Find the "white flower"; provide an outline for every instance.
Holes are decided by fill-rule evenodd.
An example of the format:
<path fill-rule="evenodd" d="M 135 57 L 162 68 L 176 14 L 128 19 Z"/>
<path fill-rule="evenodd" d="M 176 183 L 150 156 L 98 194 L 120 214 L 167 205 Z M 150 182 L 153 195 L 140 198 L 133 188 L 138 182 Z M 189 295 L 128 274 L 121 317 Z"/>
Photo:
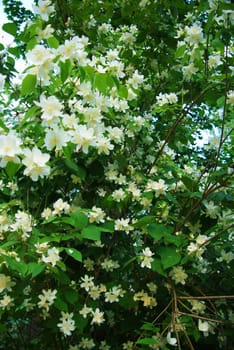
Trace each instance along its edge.
<path fill-rule="evenodd" d="M 120 219 L 115 220 L 115 230 L 120 231 L 126 231 L 124 232 L 129 233 L 130 230 L 133 230 L 133 226 L 132 226 L 129 224 L 130 220 L 129 218 L 126 219 L 122 218 Z"/>
<path fill-rule="evenodd" d="M 160 95 L 156 96 L 157 104 L 160 106 L 162 106 L 166 104 L 171 104 L 176 103 L 178 102 L 178 98 L 176 94 L 174 93 L 166 93 L 164 94 L 160 93 L 158 94 Z"/>
<path fill-rule="evenodd" d="M 12 306 L 13 302 L 13 300 L 9 295 L 5 295 L 4 294 L 3 299 L 0 300 L 0 307 L 4 309 L 8 309 Z"/>
<path fill-rule="evenodd" d="M 70 138 L 69 134 L 62 129 L 60 128 L 56 128 L 52 130 L 47 130 L 45 138 L 45 145 L 47 149 L 48 150 L 52 150 L 54 147 L 56 151 L 61 150 L 63 146 L 67 145 L 66 144 L 70 139 Z"/>
<path fill-rule="evenodd" d="M 82 151 L 87 154 L 90 146 L 95 146 L 96 144 L 96 138 L 94 134 L 94 129 L 92 128 L 87 128 L 87 126 L 85 125 L 77 125 L 74 131 L 71 131 L 72 138 L 72 142 L 76 145 L 76 151 L 79 151 L 81 147 L 82 149 Z"/>
<path fill-rule="evenodd" d="M 166 339 L 167 339 L 167 343 L 173 346 L 177 346 L 177 339 L 172 337 L 171 336 L 171 332 L 168 332 Z"/>
<path fill-rule="evenodd" d="M 162 194 L 164 194 L 168 187 L 163 179 L 161 179 L 158 181 L 149 180 L 146 187 L 146 191 L 150 191 L 151 190 L 155 191 L 155 196 L 157 197 L 161 195 Z"/>
<path fill-rule="evenodd" d="M 119 202 L 125 198 L 125 192 L 120 188 L 121 189 L 115 190 L 112 194 L 112 196 L 115 201 Z"/>
<path fill-rule="evenodd" d="M 84 318 L 88 318 L 87 317 L 91 312 L 92 314 L 92 308 L 86 306 L 86 303 L 81 310 L 79 312 Z"/>
<path fill-rule="evenodd" d="M 199 319 L 198 322 L 198 327 L 199 331 L 206 333 L 208 333 L 210 326 L 209 328 L 209 323 L 206 321 L 203 322 L 203 321 Z"/>
<path fill-rule="evenodd" d="M 2 158 L 0 163 L 0 167 L 5 167 L 10 160 L 12 162 L 19 163 L 19 158 L 16 156 L 21 153 L 22 153 L 20 146 L 23 142 L 19 139 L 14 131 L 10 131 L 7 135 L 0 135 L 0 158 Z"/>
<path fill-rule="evenodd" d="M 143 83 L 144 79 L 144 76 L 138 73 L 137 69 L 133 74 L 131 78 L 130 79 L 129 78 L 127 83 L 131 85 L 135 89 L 137 89 L 139 85 Z"/>
<path fill-rule="evenodd" d="M 38 303 L 38 307 L 40 308 L 44 308 L 47 311 L 49 311 L 49 308 L 53 303 L 56 298 L 57 290 L 53 290 L 53 292 L 51 289 L 45 290 L 43 289 L 41 294 L 38 296 L 40 300 Z"/>
<path fill-rule="evenodd" d="M 80 347 L 86 349 L 93 349 L 95 347 L 95 343 L 94 343 L 93 339 L 85 338 L 82 337 L 82 338 L 79 344 Z"/>
<path fill-rule="evenodd" d="M 46 48 L 42 45 L 36 45 L 31 51 L 27 52 L 26 57 L 29 62 L 34 65 L 39 66 L 43 65 L 44 64 L 48 61 L 50 61 L 53 57 L 51 53 L 50 49 Z"/>
<path fill-rule="evenodd" d="M 42 261 L 46 263 L 50 263 L 53 266 L 55 266 L 58 261 L 62 259 L 61 258 L 59 255 L 59 250 L 56 248 L 55 247 L 48 249 L 47 254 L 47 256 L 43 255 L 42 256 Z"/>
<path fill-rule="evenodd" d="M 60 215 L 63 212 L 67 214 L 68 212 L 69 214 L 70 209 L 70 205 L 65 201 L 63 201 L 60 197 L 53 205 L 54 210 L 53 210 L 52 214 L 56 215 Z"/>
<path fill-rule="evenodd" d="M 111 144 L 110 140 L 105 137 L 99 137 L 97 141 L 96 146 L 98 150 L 98 154 L 103 154 L 101 153 L 108 155 L 110 154 L 110 150 L 113 150 L 114 146 Z"/>
<path fill-rule="evenodd" d="M 193 44 L 197 44 L 203 41 L 203 35 L 202 28 L 197 24 L 195 24 L 190 27 L 187 26 L 186 28 L 187 36 L 185 39 L 186 42 Z"/>
<path fill-rule="evenodd" d="M 104 220 L 106 215 L 105 213 L 102 209 L 95 206 L 94 205 L 88 214 L 90 224 L 91 223 L 95 222 L 98 223 L 102 223 L 106 220 Z"/>
<path fill-rule="evenodd" d="M 50 24 L 48 24 L 43 30 L 38 28 L 37 28 L 36 32 L 40 40 L 48 39 L 53 36 L 54 30 Z"/>
<path fill-rule="evenodd" d="M 47 98 L 42 94 L 40 97 L 40 102 L 35 101 L 35 104 L 41 108 L 43 113 L 42 114 L 41 118 L 46 120 L 47 121 L 51 121 L 56 117 L 60 116 L 63 106 L 61 102 L 54 96 L 51 96 Z"/>
<path fill-rule="evenodd" d="M 221 58 L 220 54 L 213 54 L 215 55 L 210 55 L 208 60 L 208 64 L 209 68 L 215 68 L 220 65 L 222 64 Z"/>
<path fill-rule="evenodd" d="M 94 282 L 93 281 L 94 277 L 93 277 L 86 275 L 83 277 L 81 277 L 81 279 L 82 283 L 81 283 L 80 287 L 86 289 L 84 290 L 88 291 L 94 286 Z"/>
<path fill-rule="evenodd" d="M 219 214 L 220 210 L 220 207 L 216 205 L 215 205 L 213 201 L 208 201 L 210 202 L 204 202 L 204 205 L 206 209 L 206 216 L 208 216 L 213 219 L 217 218 Z"/>
<path fill-rule="evenodd" d="M 49 154 L 43 153 L 36 147 L 35 147 L 31 150 L 27 148 L 23 150 L 24 156 L 24 160 L 23 158 L 22 163 L 27 167 L 24 171 L 24 175 L 30 176 L 33 181 L 37 181 L 39 177 L 49 176 L 50 172 L 50 167 L 46 164 L 49 160 L 50 156 Z"/>
<path fill-rule="evenodd" d="M 192 63 L 188 64 L 190 65 L 184 66 L 183 66 L 182 70 L 185 80 L 190 80 L 191 76 L 198 72 L 199 69 Z"/>
<path fill-rule="evenodd" d="M 173 267 L 170 273 L 169 274 L 173 280 L 174 280 L 176 284 L 181 283 L 181 284 L 185 284 L 185 280 L 186 280 L 188 276 L 185 272 L 183 268 L 180 266 L 176 267 Z"/>
<path fill-rule="evenodd" d="M 49 17 L 50 14 L 54 12 L 54 5 L 52 5 L 50 0 L 39 0 L 38 2 L 38 6 L 37 6 L 33 4 L 32 6 L 34 13 L 39 15 L 43 21 L 48 21 Z"/>
<path fill-rule="evenodd" d="M 149 249 L 151 248 L 147 247 L 144 249 L 143 249 L 141 257 L 140 257 L 142 261 L 141 262 L 141 267 L 144 268 L 144 267 L 151 268 L 151 263 L 153 260 L 152 256 L 155 254 Z"/>
<path fill-rule="evenodd" d="M 0 274 L 0 293 L 6 289 L 6 290 L 11 291 L 11 287 L 15 284 L 11 281 L 11 278 L 10 277 L 5 275 L 6 274 Z"/>
<path fill-rule="evenodd" d="M 101 312 L 99 308 L 96 308 L 95 311 L 92 312 L 93 318 L 91 322 L 91 324 L 98 324 L 98 325 L 104 322 L 105 321 L 104 316 L 104 312 Z"/>
<path fill-rule="evenodd" d="M 226 252 L 224 249 L 223 251 L 222 249 L 220 258 L 215 259 L 220 262 L 224 261 L 228 263 L 229 264 L 234 258 L 234 253 L 232 251 Z"/>
<path fill-rule="evenodd" d="M 75 321 L 71 318 L 73 317 L 73 313 L 61 312 L 62 315 L 60 319 L 61 323 L 58 323 L 57 325 L 60 329 L 61 332 L 66 336 L 70 336 L 71 334 L 75 329 Z"/>

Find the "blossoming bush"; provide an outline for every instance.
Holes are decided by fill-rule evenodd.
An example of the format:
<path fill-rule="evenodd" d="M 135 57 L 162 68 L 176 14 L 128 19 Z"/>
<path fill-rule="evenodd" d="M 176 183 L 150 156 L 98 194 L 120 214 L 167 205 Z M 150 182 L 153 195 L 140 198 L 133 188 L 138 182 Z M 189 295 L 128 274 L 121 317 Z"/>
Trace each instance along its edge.
<path fill-rule="evenodd" d="M 0 144 L 0 240 L 0 281 L 1 349 L 101 349 L 200 349 L 210 347 L 230 350 L 232 345 L 232 272 L 234 256 L 232 250 L 233 228 L 233 75 L 232 50 L 233 6 L 229 1 L 185 2 L 140 1 L 140 13 L 133 13 L 135 1 L 119 1 L 118 5 L 100 2 L 91 8 L 89 1 L 78 4 L 71 2 L 69 21 L 64 24 L 69 30 L 63 32 L 57 18 L 59 2 L 40 0 L 33 6 L 34 16 L 19 33 L 14 23 L 4 24 L 4 29 L 21 40 L 27 64 L 20 83 L 12 83 L 8 63 L 14 64 L 12 56 L 19 54 L 17 47 L 2 49 Z M 75 4 L 82 7 L 84 18 L 82 26 L 72 14 Z M 112 13 L 114 5 L 126 20 L 124 26 Z M 149 18 L 160 27 L 147 32 Z M 168 35 L 159 37 L 154 38 L 154 30 Z M 199 142 L 205 129 L 208 141 Z"/>

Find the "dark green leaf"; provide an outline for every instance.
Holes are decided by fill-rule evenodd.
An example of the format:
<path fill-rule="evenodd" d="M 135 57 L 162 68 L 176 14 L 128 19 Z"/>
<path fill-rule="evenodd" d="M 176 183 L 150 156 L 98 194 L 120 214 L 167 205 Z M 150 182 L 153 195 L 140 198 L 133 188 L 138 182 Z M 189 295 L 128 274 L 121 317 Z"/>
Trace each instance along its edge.
<path fill-rule="evenodd" d="M 15 35 L 17 32 L 17 27 L 16 23 L 5 23 L 2 27 L 3 30 L 8 33 L 14 36 L 15 36 Z"/>
<path fill-rule="evenodd" d="M 72 172 L 83 180 L 86 176 L 86 172 L 84 168 L 80 166 L 79 166 L 75 163 L 69 159 L 66 159 L 65 162 L 66 165 Z"/>
<path fill-rule="evenodd" d="M 66 290 L 64 294 L 66 299 L 69 303 L 73 305 L 77 302 L 78 298 L 78 294 L 75 290 L 69 289 L 70 290 Z"/>
<path fill-rule="evenodd" d="M 156 218 L 154 217 L 156 216 L 152 216 L 148 215 L 149 216 L 145 216 L 139 219 L 134 225 L 134 227 L 141 228 L 149 224 L 154 223 Z"/>
<path fill-rule="evenodd" d="M 68 307 L 66 303 L 61 299 L 58 297 L 57 297 L 53 305 L 59 310 L 62 311 L 66 312 L 68 311 Z"/>
<path fill-rule="evenodd" d="M 73 248 L 66 248 L 64 249 L 68 255 L 72 257 L 76 260 L 80 262 L 82 262 L 82 254 L 77 250 Z"/>
<path fill-rule="evenodd" d="M 162 267 L 161 260 L 159 259 L 154 259 L 152 263 L 151 262 L 151 266 L 152 270 L 163 276 L 166 276 L 166 273 L 164 271 Z"/>
<path fill-rule="evenodd" d="M 27 274 L 31 274 L 33 278 L 34 277 L 35 277 L 45 270 L 45 266 L 37 263 L 35 262 L 31 262 L 33 263 L 28 263 L 28 270 Z"/>

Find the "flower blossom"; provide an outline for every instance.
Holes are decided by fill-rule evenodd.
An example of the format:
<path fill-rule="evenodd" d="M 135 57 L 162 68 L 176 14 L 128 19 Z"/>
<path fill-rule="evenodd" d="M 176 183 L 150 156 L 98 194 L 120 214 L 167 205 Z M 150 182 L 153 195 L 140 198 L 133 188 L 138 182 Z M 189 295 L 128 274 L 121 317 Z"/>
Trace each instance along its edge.
<path fill-rule="evenodd" d="M 24 149 L 23 154 L 24 152 L 24 158 L 21 162 L 27 167 L 24 171 L 24 175 L 29 176 L 30 176 L 33 181 L 37 181 L 39 177 L 44 177 L 49 175 L 50 173 L 50 167 L 45 164 L 49 161 L 50 155 L 46 153 L 42 153 L 37 147 L 35 147 L 31 150 L 28 148 Z"/>
<path fill-rule="evenodd" d="M 144 249 L 143 249 L 141 258 L 142 262 L 141 260 L 141 265 L 142 269 L 144 267 L 151 268 L 151 263 L 153 260 L 152 256 L 155 254 L 149 249 L 151 248 L 147 247 Z"/>
<path fill-rule="evenodd" d="M 53 266 L 55 266 L 60 259 L 61 261 L 61 257 L 59 255 L 59 250 L 56 248 L 55 247 L 48 249 L 47 254 L 47 256 L 43 255 L 42 256 L 42 261 L 46 263 L 49 263 Z"/>
<path fill-rule="evenodd" d="M 50 0 L 39 0 L 37 7 L 36 5 L 32 5 L 32 6 L 34 13 L 40 16 L 42 20 L 47 21 L 48 21 L 49 17 L 50 14 L 54 12 L 54 5 L 52 5 Z"/>
<path fill-rule="evenodd" d="M 20 147 L 21 143 L 23 142 L 19 139 L 14 131 L 10 131 L 7 135 L 0 135 L 0 146 L 1 144 L 0 151 L 0 159 L 1 159 L 0 163 L 0 167 L 5 167 L 9 161 L 10 162 L 19 163 L 19 159 L 17 155 L 23 152 L 22 151 Z"/>
<path fill-rule="evenodd" d="M 71 334 L 75 329 L 75 321 L 71 318 L 73 317 L 73 313 L 70 313 L 70 314 L 66 312 L 66 313 L 62 311 L 61 313 L 62 315 L 60 319 L 61 323 L 58 323 L 57 325 L 60 329 L 61 332 L 66 336 L 70 336 Z"/>

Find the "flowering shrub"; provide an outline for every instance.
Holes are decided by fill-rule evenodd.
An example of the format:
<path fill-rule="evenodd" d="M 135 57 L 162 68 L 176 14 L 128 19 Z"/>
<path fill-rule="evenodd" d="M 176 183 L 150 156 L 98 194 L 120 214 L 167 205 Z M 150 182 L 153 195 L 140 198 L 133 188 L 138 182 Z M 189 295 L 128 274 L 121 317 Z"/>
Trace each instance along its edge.
<path fill-rule="evenodd" d="M 234 256 L 232 251 L 233 217 L 233 68 L 231 59 L 233 44 L 230 34 L 233 27 L 233 5 L 228 1 L 208 1 L 205 6 L 178 1 L 182 9 L 180 21 L 174 21 L 173 9 L 168 4 L 162 10 L 160 1 L 141 1 L 139 6 L 144 19 L 157 9 L 157 24 L 159 13 L 167 15 L 158 30 L 171 31 L 171 41 L 162 38 L 153 60 L 146 52 L 151 50 L 150 36 L 141 40 L 143 24 L 134 22 L 139 14 L 132 16 L 133 23 L 115 26 L 110 21 L 100 22 L 95 16 L 97 9 L 83 24 L 84 33 L 80 35 L 74 32 L 72 20 L 64 39 L 56 25 L 56 2 L 40 0 L 33 7 L 34 17 L 16 38 L 24 43 L 27 66 L 18 85 L 12 82 L 3 69 L 0 78 L 1 99 L 0 142 L 0 240 L 0 286 L 1 348 L 34 349 L 126 349 L 192 349 L 212 344 L 213 348 L 230 349 L 233 317 L 231 302 L 233 298 L 231 280 Z M 208 141 L 198 142 L 204 130 L 210 133 Z M 95 28 L 97 42 L 85 35 Z M 14 23 L 8 23 L 4 30 L 14 32 Z M 9 58 L 15 52 L 9 48 L 4 54 Z M 166 61 L 161 56 L 163 49 Z"/>

